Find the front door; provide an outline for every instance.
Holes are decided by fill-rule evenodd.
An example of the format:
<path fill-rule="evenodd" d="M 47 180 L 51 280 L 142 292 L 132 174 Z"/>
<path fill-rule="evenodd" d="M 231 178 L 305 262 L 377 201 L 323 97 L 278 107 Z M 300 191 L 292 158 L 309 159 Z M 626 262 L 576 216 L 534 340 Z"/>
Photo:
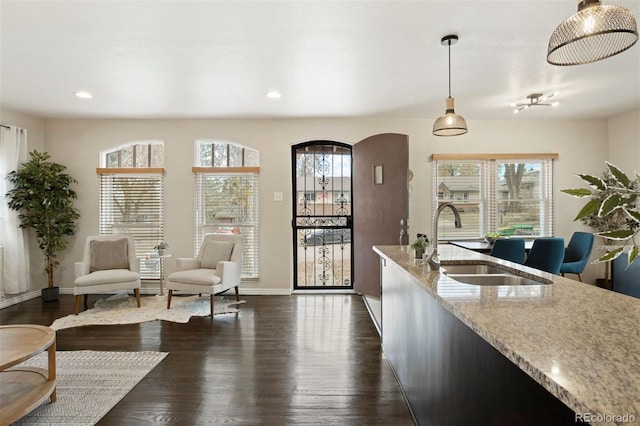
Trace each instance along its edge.
<path fill-rule="evenodd" d="M 329 141 L 313 141 L 292 146 L 293 219 L 294 275 L 294 290 L 305 289 L 353 289 L 352 273 L 353 269 L 352 254 L 352 181 L 351 176 L 352 166 L 351 145 Z"/>

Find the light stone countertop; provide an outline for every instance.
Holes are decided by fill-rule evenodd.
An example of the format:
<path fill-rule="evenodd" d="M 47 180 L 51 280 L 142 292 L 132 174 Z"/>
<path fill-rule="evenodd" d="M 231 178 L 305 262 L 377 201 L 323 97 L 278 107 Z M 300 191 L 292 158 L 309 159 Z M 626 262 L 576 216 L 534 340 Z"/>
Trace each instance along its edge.
<path fill-rule="evenodd" d="M 416 284 L 423 288 L 445 308 L 575 412 L 606 416 L 590 420 L 592 424 L 640 424 L 640 299 L 620 294 L 451 245 L 439 245 L 438 249 L 443 268 L 449 263 L 491 263 L 519 271 L 526 276 L 553 280 L 555 284 L 516 286 L 479 286 L 460 283 L 438 272 L 432 272 L 413 258 L 413 251 L 404 246 L 374 246 L 374 251 L 383 257 L 396 263 L 413 277 Z"/>

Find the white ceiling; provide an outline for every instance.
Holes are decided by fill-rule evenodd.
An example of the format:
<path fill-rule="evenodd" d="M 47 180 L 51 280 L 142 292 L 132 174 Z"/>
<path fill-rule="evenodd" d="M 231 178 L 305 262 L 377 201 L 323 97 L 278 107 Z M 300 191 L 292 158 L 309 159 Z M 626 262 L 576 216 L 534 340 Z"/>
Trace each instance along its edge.
<path fill-rule="evenodd" d="M 556 25 L 576 11 L 576 0 L 314 1 L 44 1 L 0 0 L 0 105 L 44 117 L 177 118 L 221 117 L 240 118 L 315 117 L 372 117 L 435 118 L 444 112 L 447 93 L 447 48 L 440 45 L 441 36 L 458 33 L 461 42 L 452 47 L 452 94 L 456 100 L 456 111 L 468 119 L 566 119 L 605 118 L 640 107 L 640 43 L 620 55 L 592 64 L 559 68 L 546 63 L 547 42 Z M 560 108 L 534 108 L 514 115 L 510 103 L 523 100 L 532 92 L 548 93 L 559 90 Z M 622 4 L 640 20 L 640 0 L 603 0 L 603 4 Z M 73 95 L 78 90 L 89 90 L 95 98 L 81 101 Z M 264 96 L 272 88 L 284 94 L 276 100 Z"/>

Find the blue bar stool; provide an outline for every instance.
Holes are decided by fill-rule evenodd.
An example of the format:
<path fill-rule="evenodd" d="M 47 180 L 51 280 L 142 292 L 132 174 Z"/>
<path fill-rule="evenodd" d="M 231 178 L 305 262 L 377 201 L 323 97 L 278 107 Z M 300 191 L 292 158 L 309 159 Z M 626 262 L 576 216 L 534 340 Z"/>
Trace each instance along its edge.
<path fill-rule="evenodd" d="M 594 236 L 592 233 L 582 232 L 574 232 L 567 247 L 562 265 L 561 264 L 560 272 L 563 277 L 565 273 L 577 274 L 580 282 L 582 282 L 581 274 L 584 270 L 588 262 L 594 243 Z"/>
<path fill-rule="evenodd" d="M 560 273 L 560 269 L 564 259 L 565 246 L 564 245 L 564 238 L 558 237 L 545 237 L 535 239 L 529 254 L 524 264 L 526 266 L 531 267 L 557 275 Z"/>
<path fill-rule="evenodd" d="M 523 238 L 498 238 L 494 243 L 489 254 L 492 256 L 513 262 L 522 264 L 525 259 L 525 242 Z"/>

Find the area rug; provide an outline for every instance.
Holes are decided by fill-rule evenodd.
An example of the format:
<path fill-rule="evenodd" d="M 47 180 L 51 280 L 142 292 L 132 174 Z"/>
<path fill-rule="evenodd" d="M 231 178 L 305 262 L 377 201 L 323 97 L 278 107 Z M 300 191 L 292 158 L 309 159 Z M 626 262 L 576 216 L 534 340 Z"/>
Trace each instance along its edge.
<path fill-rule="evenodd" d="M 117 294 L 107 298 L 98 300 L 93 308 L 80 312 L 77 316 L 73 314 L 55 320 L 50 327 L 55 330 L 88 325 L 106 325 L 129 324 L 160 320 L 183 323 L 187 323 L 191 316 L 208 316 L 210 311 L 210 302 L 209 295 L 180 297 L 172 296 L 171 310 L 166 308 L 167 300 L 167 295 L 143 297 L 141 299 L 141 308 L 137 307 L 135 297 L 124 294 Z M 216 296 L 214 303 L 214 315 L 240 311 L 232 305 L 245 303 L 245 301 L 232 301 Z"/>
<path fill-rule="evenodd" d="M 159 352 L 111 352 L 89 351 L 57 351 L 56 356 L 56 376 L 57 399 L 55 403 L 45 402 L 14 425 L 94 425 L 128 393 L 155 367 L 164 359 L 167 353 Z M 18 365 L 42 368 L 47 369 L 47 352 L 44 352 Z"/>

